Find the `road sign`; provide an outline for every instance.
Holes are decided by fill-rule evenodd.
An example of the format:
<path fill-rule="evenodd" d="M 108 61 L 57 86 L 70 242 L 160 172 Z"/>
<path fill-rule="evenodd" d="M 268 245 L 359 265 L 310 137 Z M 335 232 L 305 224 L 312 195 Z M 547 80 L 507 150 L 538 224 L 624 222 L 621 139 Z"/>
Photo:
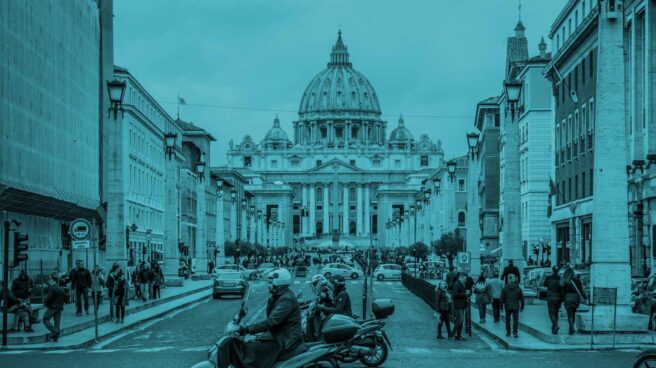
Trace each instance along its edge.
<path fill-rule="evenodd" d="M 462 272 L 470 272 L 471 270 L 471 253 L 469 252 L 458 252 L 457 259 L 457 266 L 459 271 Z"/>
<path fill-rule="evenodd" d="M 73 240 L 85 240 L 89 239 L 92 233 L 93 229 L 91 224 L 87 219 L 79 218 L 72 221 L 70 225 L 69 232 Z"/>
<path fill-rule="evenodd" d="M 90 241 L 88 240 L 75 240 L 73 241 L 72 242 L 72 249 L 89 249 L 90 247 Z"/>

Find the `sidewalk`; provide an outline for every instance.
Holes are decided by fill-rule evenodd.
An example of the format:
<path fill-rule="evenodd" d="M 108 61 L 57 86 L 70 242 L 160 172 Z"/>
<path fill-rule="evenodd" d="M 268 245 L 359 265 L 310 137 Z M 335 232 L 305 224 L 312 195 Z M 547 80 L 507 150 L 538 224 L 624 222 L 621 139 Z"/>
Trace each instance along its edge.
<path fill-rule="evenodd" d="M 505 322 L 505 313 L 501 311 L 501 322 L 494 324 L 492 316 L 492 308 L 488 305 L 486 322 L 483 324 L 478 322 L 478 309 L 472 305 L 472 323 L 479 329 L 492 337 L 508 348 L 520 350 L 591 350 L 591 334 L 577 334 L 569 336 L 568 331 L 568 321 L 562 309 L 559 321 L 560 330 L 558 335 L 552 335 L 551 330 L 551 323 L 548 316 L 546 302 L 536 300 L 534 304 L 525 306 L 524 311 L 520 313 L 519 322 L 519 338 L 506 337 Z M 621 349 L 652 346 L 656 343 L 656 334 L 651 331 L 643 333 L 633 333 L 629 334 L 619 333 L 615 335 L 615 349 Z M 612 349 L 613 334 L 593 334 L 594 344 L 594 349 Z"/>
<path fill-rule="evenodd" d="M 182 287 L 168 287 L 161 289 L 161 299 L 145 301 L 131 299 L 126 307 L 124 323 L 118 324 L 109 320 L 109 301 L 105 299 L 99 306 L 98 316 L 99 330 L 99 337 L 105 336 L 157 317 L 170 311 L 210 296 L 212 283 L 206 280 L 194 281 L 187 279 Z M 29 333 L 21 331 L 8 333 L 8 349 L 66 349 L 82 347 L 93 342 L 95 335 L 95 327 L 92 301 L 90 297 L 89 315 L 75 316 L 75 304 L 66 304 L 63 311 L 60 324 L 61 334 L 58 342 L 46 342 L 46 336 L 49 332 L 41 322 L 37 323 L 32 326 L 35 332 Z M 38 316 L 42 319 L 44 311 Z"/>

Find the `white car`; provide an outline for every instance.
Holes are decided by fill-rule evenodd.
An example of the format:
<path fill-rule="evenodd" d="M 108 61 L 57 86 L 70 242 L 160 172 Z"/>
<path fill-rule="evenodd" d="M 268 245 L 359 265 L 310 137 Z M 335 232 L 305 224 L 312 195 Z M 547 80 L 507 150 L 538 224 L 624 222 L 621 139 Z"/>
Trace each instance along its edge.
<path fill-rule="evenodd" d="M 220 265 L 214 269 L 214 273 L 216 274 L 224 272 L 229 272 L 240 271 L 246 279 L 253 280 L 257 279 L 258 275 L 257 270 L 253 269 L 248 269 L 238 265 L 232 264 L 228 264 L 226 265 Z"/>
<path fill-rule="evenodd" d="M 320 269 L 319 273 L 327 277 L 334 275 L 341 275 L 347 278 L 356 279 L 364 277 L 364 272 L 357 268 L 349 266 L 345 264 L 337 263 L 332 263 L 327 265 Z"/>
<path fill-rule="evenodd" d="M 382 281 L 386 279 L 400 279 L 402 272 L 402 267 L 397 264 L 384 264 L 377 267 L 374 271 L 374 276 L 377 280 Z"/>

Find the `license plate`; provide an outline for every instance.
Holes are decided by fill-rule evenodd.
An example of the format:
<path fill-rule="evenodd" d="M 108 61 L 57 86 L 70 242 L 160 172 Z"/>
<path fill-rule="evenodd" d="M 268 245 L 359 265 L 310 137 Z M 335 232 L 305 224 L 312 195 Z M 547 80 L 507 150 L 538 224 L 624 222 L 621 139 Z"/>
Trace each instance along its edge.
<path fill-rule="evenodd" d="M 224 286 L 234 286 L 237 284 L 233 283 L 224 283 Z"/>

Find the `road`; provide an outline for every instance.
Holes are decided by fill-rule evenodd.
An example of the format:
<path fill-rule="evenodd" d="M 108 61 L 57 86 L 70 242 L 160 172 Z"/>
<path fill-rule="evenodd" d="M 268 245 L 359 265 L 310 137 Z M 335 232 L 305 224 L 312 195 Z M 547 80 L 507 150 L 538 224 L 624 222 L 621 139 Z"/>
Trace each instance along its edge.
<path fill-rule="evenodd" d="M 38 352 L 10 352 L 0 353 L 0 367 L 33 367 L 46 368 L 55 367 L 78 368 L 107 367 L 156 367 L 160 368 L 179 367 L 187 368 L 206 358 L 208 348 L 221 336 L 224 326 L 239 309 L 240 299 L 225 299 L 216 300 L 207 299 L 103 341 L 88 349 Z M 589 366 L 597 368 L 630 367 L 636 351 L 592 352 L 520 352 L 504 350 L 489 339 L 476 333 L 465 341 L 436 340 L 436 323 L 431 309 L 421 300 L 409 292 L 397 281 L 374 282 L 375 298 L 392 298 L 397 307 L 395 314 L 387 320 L 386 329 L 394 346 L 384 368 L 434 367 L 438 361 L 450 368 L 483 366 L 487 368 L 517 366 L 527 366 L 533 368 L 560 366 L 564 367 Z M 249 304 L 249 314 L 245 320 L 262 318 L 267 297 L 267 290 L 264 281 L 253 282 L 253 291 Z M 354 314 L 362 314 L 362 280 L 348 281 L 348 288 L 353 301 Z M 307 279 L 296 279 L 293 288 L 295 292 L 301 291 L 308 296 L 310 291 Z M 352 364 L 344 367 L 357 367 L 362 365 Z"/>

